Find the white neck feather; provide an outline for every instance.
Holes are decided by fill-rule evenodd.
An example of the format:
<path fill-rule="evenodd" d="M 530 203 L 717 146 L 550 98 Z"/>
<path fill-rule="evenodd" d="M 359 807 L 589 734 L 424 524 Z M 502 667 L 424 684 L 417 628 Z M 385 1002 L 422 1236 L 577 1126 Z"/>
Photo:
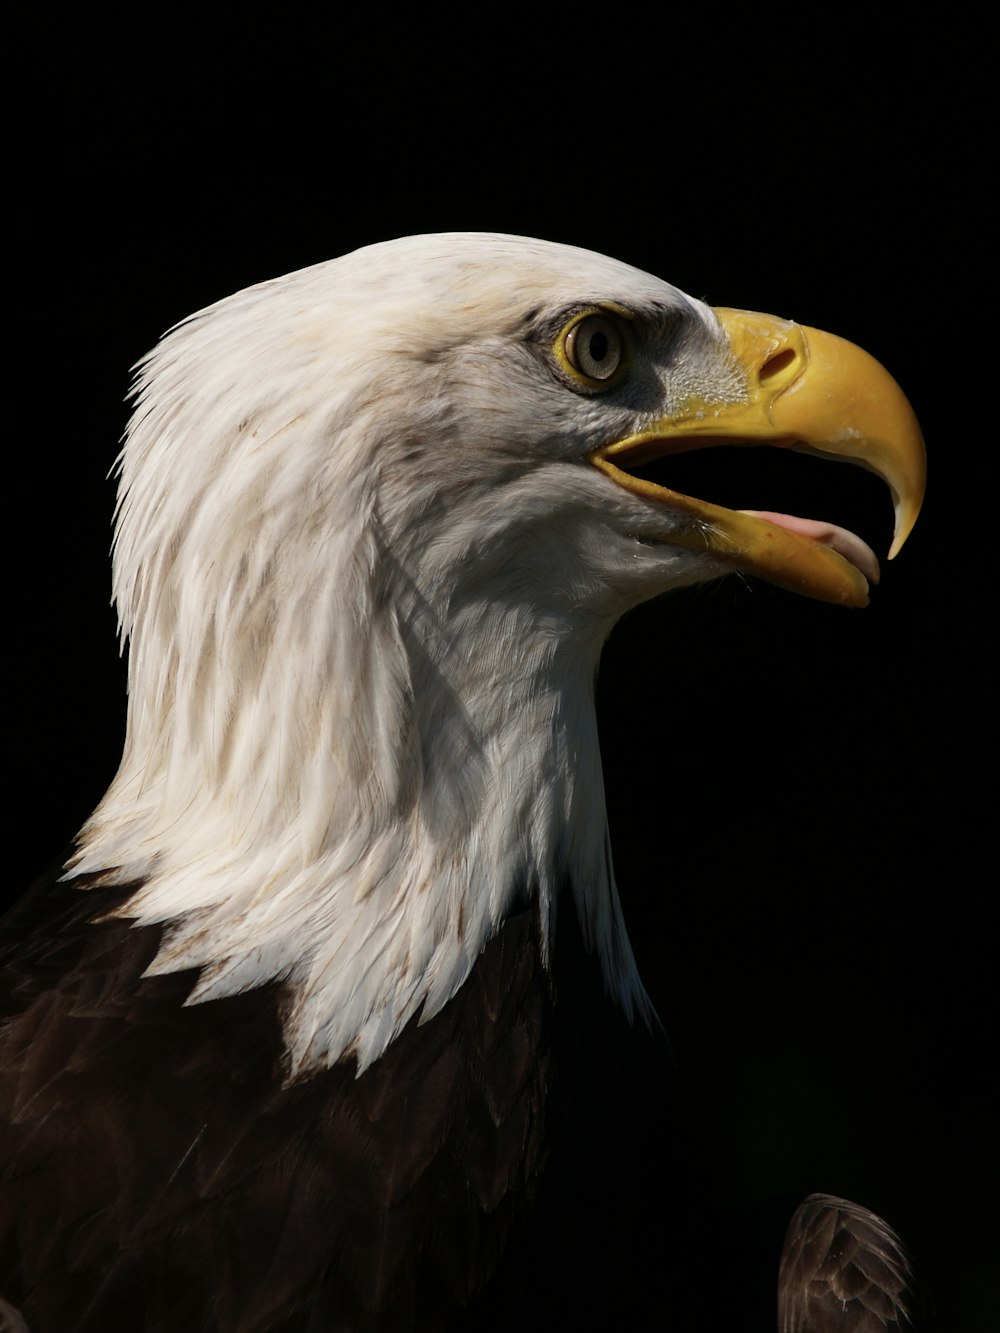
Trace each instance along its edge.
<path fill-rule="evenodd" d="M 629 600 L 596 567 L 587 479 L 576 510 L 564 463 L 503 456 L 512 432 L 502 423 L 479 456 L 462 452 L 468 423 L 456 417 L 445 389 L 449 361 L 415 407 L 409 379 L 360 358 L 381 330 L 344 328 L 331 351 L 329 321 L 310 324 L 306 273 L 234 297 L 175 331 L 146 363 L 123 459 L 115 553 L 116 593 L 124 632 L 131 640 L 128 738 L 119 774 L 83 832 L 72 872 L 102 872 L 106 882 L 143 881 L 123 913 L 139 923 L 167 923 L 153 974 L 200 967 L 191 1003 L 229 995 L 281 978 L 293 995 L 285 1026 L 293 1074 L 355 1055 L 361 1070 L 377 1058 L 413 1015 L 431 1018 L 456 993 L 518 892 L 537 894 L 546 941 L 560 882 L 571 881 L 587 939 L 599 953 L 608 985 L 628 1012 L 645 1005 L 612 879 L 592 686 L 602 642 Z M 239 361 L 214 372 L 227 323 L 238 323 Z M 316 389 L 316 363 L 333 357 L 345 389 Z M 548 468 L 560 487 L 558 512 L 545 502 Z M 478 371 L 465 365 L 467 396 L 475 404 Z"/>

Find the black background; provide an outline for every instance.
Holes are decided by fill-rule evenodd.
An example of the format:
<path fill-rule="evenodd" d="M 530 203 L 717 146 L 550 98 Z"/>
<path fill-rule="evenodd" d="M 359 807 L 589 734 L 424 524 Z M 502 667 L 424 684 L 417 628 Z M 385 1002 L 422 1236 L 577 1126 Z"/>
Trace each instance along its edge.
<path fill-rule="evenodd" d="M 601 669 L 599 704 L 617 872 L 640 967 L 703 1117 L 719 1191 L 734 1216 L 783 1216 L 812 1188 L 843 1194 L 880 1211 L 908 1240 L 946 1328 L 984 1327 L 991 1299 L 995 1035 L 986 800 L 989 748 L 982 697 L 986 597 L 976 537 L 989 501 L 977 456 L 991 433 L 971 366 L 977 342 L 971 256 L 978 230 L 974 170 L 960 148 L 975 111 L 962 88 L 942 97 L 939 71 L 961 72 L 967 55 L 956 39 L 830 26 L 806 39 L 769 14 L 743 26 L 615 16 L 610 33 L 567 13 L 562 39 L 549 46 L 532 22 L 488 17 L 488 33 L 379 19 L 352 31 L 294 31 L 277 22 L 208 42 L 204 33 L 65 32 L 27 38 L 22 53 L 29 87 L 18 117 L 12 280 L 7 582 L 13 686 L 12 892 L 59 855 L 114 774 L 123 728 L 124 678 L 109 601 L 110 469 L 125 422 L 129 368 L 178 318 L 239 288 L 377 240 L 426 230 L 483 229 L 538 235 L 615 255 L 714 303 L 767 310 L 839 333 L 869 349 L 902 383 L 924 427 L 930 458 L 928 502 L 914 534 L 864 611 L 848 612 L 733 579 L 642 608 L 615 630 Z M 816 464 L 800 511 L 854 525 L 884 554 L 891 522 L 889 500 L 866 473 Z M 732 502 L 783 508 L 767 493 Z"/>

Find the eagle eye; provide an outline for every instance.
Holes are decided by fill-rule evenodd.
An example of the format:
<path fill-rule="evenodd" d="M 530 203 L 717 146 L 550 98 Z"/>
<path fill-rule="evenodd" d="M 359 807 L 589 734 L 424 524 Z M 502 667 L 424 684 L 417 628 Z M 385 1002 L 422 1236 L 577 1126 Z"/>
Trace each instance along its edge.
<path fill-rule="evenodd" d="M 605 387 L 615 376 L 623 361 L 625 348 L 623 333 L 615 320 L 604 313 L 589 311 L 575 317 L 562 331 L 556 345 L 557 355 L 565 367 L 593 387 Z"/>

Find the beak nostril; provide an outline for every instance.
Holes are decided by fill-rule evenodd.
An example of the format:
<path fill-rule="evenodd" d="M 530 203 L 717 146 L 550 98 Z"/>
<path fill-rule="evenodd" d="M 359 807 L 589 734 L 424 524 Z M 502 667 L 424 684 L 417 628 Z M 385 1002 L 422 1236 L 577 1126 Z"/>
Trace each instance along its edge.
<path fill-rule="evenodd" d="M 792 348 L 785 348 L 765 362 L 760 369 L 759 378 L 762 383 L 766 383 L 785 370 L 791 364 L 797 360 L 796 351 Z"/>

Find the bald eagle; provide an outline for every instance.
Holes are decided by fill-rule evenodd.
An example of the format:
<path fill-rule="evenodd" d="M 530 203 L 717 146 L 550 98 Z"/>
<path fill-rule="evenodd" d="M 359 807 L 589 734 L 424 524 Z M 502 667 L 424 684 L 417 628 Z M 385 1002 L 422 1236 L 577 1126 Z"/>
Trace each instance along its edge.
<path fill-rule="evenodd" d="M 587 980 L 620 1025 L 610 1049 L 656 1024 L 629 942 L 613 875 L 594 709 L 594 680 L 602 645 L 623 612 L 666 591 L 741 572 L 832 603 L 862 607 L 879 565 L 860 538 L 827 522 L 725 508 L 660 484 L 674 454 L 728 443 L 808 450 L 855 462 L 883 476 L 896 502 L 895 554 L 918 516 L 924 481 L 921 435 L 901 391 L 874 360 L 849 343 L 772 316 L 711 309 L 658 279 L 584 250 L 511 236 L 454 233 L 382 243 L 232 295 L 176 326 L 140 366 L 122 455 L 114 547 L 114 591 L 129 658 L 128 732 L 120 769 L 57 877 L 40 883 L 14 911 L 0 1068 L 7 1157 L 0 1208 L 1 1289 L 37 1332 L 443 1328 L 484 1284 L 523 1218 L 547 1159 L 546 1129 L 576 1001 L 557 964 L 571 940 Z"/>

